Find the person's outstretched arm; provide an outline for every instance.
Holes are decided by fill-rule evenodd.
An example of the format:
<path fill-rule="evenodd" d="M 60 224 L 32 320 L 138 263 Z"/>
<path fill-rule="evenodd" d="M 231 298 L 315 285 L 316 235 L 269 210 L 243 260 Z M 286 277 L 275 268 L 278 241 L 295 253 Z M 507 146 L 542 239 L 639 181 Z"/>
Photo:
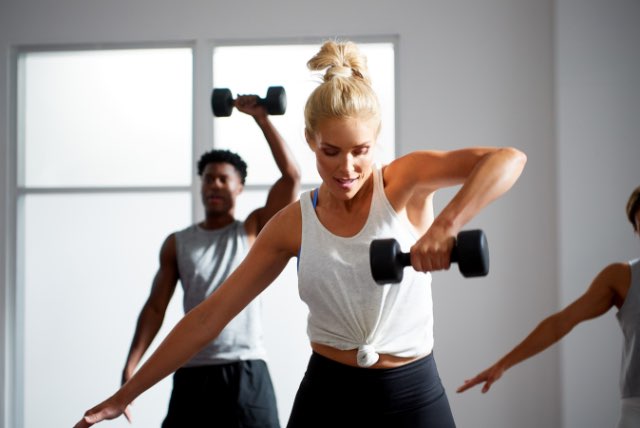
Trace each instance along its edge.
<path fill-rule="evenodd" d="M 586 292 L 564 309 L 546 318 L 519 344 L 494 364 L 471 379 L 465 380 L 464 384 L 457 389 L 459 393 L 483 382 L 482 393 L 488 392 L 493 383 L 499 379 L 505 371 L 517 364 L 543 351 L 558 341 L 571 331 L 575 326 L 584 321 L 595 318 L 605 313 L 613 306 L 622 306 L 630 280 L 630 266 L 625 263 L 616 263 L 608 266 L 597 275 Z"/>
<path fill-rule="evenodd" d="M 151 291 L 138 317 L 135 331 L 122 375 L 122 385 L 130 378 L 161 327 L 170 301 L 174 293 L 178 278 L 178 273 L 176 249 L 175 235 L 171 234 L 165 240 L 161 248 L 159 258 L 159 268 L 153 280 Z"/>
<path fill-rule="evenodd" d="M 255 210 L 249 215 L 246 222 L 248 227 L 254 226 L 256 235 L 274 214 L 289 204 L 297 200 L 300 189 L 300 169 L 289 147 L 270 119 L 265 106 L 257 104 L 258 97 L 254 95 L 239 95 L 235 102 L 236 109 L 252 116 L 264 135 L 281 175 L 269 190 L 265 206 Z"/>
<path fill-rule="evenodd" d="M 300 244 L 300 206 L 295 204 L 277 213 L 259 235 L 244 260 L 220 287 L 201 303 L 186 314 L 175 326 L 156 350 L 132 377 L 111 397 L 86 412 L 83 418 L 76 424 L 74 428 L 84 428 L 106 419 L 113 419 L 123 414 L 128 405 L 143 392 L 180 367 L 208 343 L 216 337 L 226 325 L 282 272 L 291 257 L 295 256 Z"/>

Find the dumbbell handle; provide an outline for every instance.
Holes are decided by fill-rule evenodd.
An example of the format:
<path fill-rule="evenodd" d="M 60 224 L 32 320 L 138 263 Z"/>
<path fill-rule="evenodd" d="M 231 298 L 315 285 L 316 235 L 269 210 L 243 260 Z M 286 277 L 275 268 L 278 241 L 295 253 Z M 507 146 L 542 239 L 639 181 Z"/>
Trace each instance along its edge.
<path fill-rule="evenodd" d="M 266 98 L 261 98 L 260 96 L 251 94 L 247 96 L 254 96 L 256 99 L 256 104 L 261 105 L 265 105 L 267 101 Z M 231 98 L 230 101 L 231 106 L 236 107 L 239 96 L 245 96 L 243 95 L 239 95 L 235 98 Z"/>
<path fill-rule="evenodd" d="M 405 253 L 399 252 L 397 258 L 398 256 L 398 262 L 403 266 L 411 266 L 411 253 Z M 454 246 L 452 250 L 451 251 L 451 255 L 450 257 L 451 263 L 457 263 L 458 261 L 458 254 L 457 247 Z"/>
<path fill-rule="evenodd" d="M 411 264 L 411 254 L 408 252 L 399 252 L 397 255 L 397 259 L 399 264 L 404 267 L 412 265 Z M 458 262 L 458 255 L 457 246 L 454 246 L 451 252 L 450 256 L 450 260 L 453 264 L 454 263 Z"/>

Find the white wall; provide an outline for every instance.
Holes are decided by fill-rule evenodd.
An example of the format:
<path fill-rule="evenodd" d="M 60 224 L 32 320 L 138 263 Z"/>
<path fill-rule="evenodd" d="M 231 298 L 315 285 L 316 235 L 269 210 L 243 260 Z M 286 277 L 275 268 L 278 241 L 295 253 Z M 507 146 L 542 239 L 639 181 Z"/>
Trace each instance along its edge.
<path fill-rule="evenodd" d="M 632 50 L 638 35 L 629 22 L 637 11 L 637 2 L 620 0 L 599 4 L 574 0 L 543 1 L 506 0 L 354 1 L 294 2 L 279 0 L 268 2 L 121 0 L 62 0 L 55 2 L 25 0 L 0 3 L 0 153 L 2 160 L 0 214 L 2 237 L 11 237 L 10 135 L 10 47 L 26 45 L 172 41 L 196 41 L 198 92 L 195 138 L 202 141 L 210 139 L 207 66 L 208 45 L 212 40 L 273 39 L 391 34 L 398 36 L 398 146 L 401 153 L 424 148 L 449 149 L 470 145 L 513 145 L 525 151 L 530 159 L 524 173 L 511 192 L 489 207 L 468 226 L 485 228 L 490 242 L 492 263 L 488 278 L 464 279 L 455 271 L 435 275 L 436 359 L 459 427 L 584 427 L 598 418 L 604 406 L 606 423 L 592 426 L 611 426 L 617 401 L 615 379 L 619 356 L 619 335 L 610 317 L 578 331 L 565 344 L 561 361 L 558 346 L 514 368 L 484 396 L 477 389 L 458 396 L 454 389 L 516 344 L 539 320 L 576 296 L 606 259 L 626 259 L 638 251 L 620 215 L 628 191 L 640 182 L 635 164 L 638 157 L 638 52 Z M 0 303 L 11 304 L 11 244 L 3 240 L 0 269 Z M 599 73 L 578 81 L 571 77 L 581 69 L 584 60 Z M 3 335 L 2 363 L 6 368 L 7 315 L 0 319 Z M 300 375 L 290 380 L 283 371 L 273 380 L 295 385 Z M 603 55 L 594 57 L 579 49 L 586 43 Z M 83 391 L 65 391 L 61 385 L 61 398 L 83 396 Z M 593 81 L 608 83 L 615 91 L 604 91 L 593 86 Z M 307 352 L 289 357 L 296 365 L 307 359 Z M 441 207 L 452 192 L 444 192 L 435 201 Z M 558 98 L 558 124 L 554 120 L 554 98 Z M 586 372 L 575 362 L 592 361 Z M 6 389 L 8 372 L 5 367 L 0 376 Z M 586 148 L 592 150 L 576 159 L 575 151 Z M 558 38 L 554 69 L 554 32 Z M 568 385 L 580 381 L 582 386 L 570 389 Z M 81 415 L 90 402 L 76 412 Z M 556 144 L 555 126 L 560 133 Z M 554 88 L 554 72 L 559 74 Z"/>
<path fill-rule="evenodd" d="M 558 174 L 558 221 L 561 226 L 558 241 L 559 252 L 560 304 L 565 305 L 584 291 L 593 277 L 607 264 L 638 257 L 638 240 L 626 218 L 624 208 L 631 191 L 640 184 L 640 50 L 640 3 L 632 0 L 615 0 L 604 2 L 593 0 L 559 0 L 556 8 L 557 134 Z M 562 419 L 565 427 L 593 428 L 611 426 L 618 413 L 618 382 L 622 336 L 615 317 L 615 309 L 600 318 L 584 324 L 575 329 L 561 345 Z"/>

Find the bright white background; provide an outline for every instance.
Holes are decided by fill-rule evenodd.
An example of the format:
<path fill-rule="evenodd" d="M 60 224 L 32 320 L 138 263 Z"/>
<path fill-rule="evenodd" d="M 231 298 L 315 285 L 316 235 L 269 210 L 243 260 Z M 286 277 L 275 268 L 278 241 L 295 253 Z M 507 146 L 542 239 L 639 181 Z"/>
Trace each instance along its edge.
<path fill-rule="evenodd" d="M 639 184 L 640 134 L 639 124 L 640 59 L 636 41 L 640 39 L 640 5 L 635 0 L 555 0 L 365 1 L 309 3 L 278 0 L 268 2 L 131 1 L 27 0 L 0 3 L 0 148 L 2 197 L 0 201 L 0 304 L 2 413 L 5 427 L 16 428 L 13 404 L 15 397 L 15 331 L 16 277 L 22 267 L 15 265 L 15 101 L 13 48 L 26 45 L 192 41 L 197 52 L 195 85 L 194 134 L 196 141 L 211 141 L 211 117 L 209 109 L 210 65 L 207 55 L 214 40 L 237 41 L 387 35 L 398 37 L 396 131 L 399 154 L 422 148 L 450 149 L 473 144 L 514 145 L 526 151 L 530 161 L 515 188 L 473 221 L 488 233 L 492 257 L 490 277 L 469 282 L 453 272 L 435 276 L 436 359 L 460 428 L 593 427 L 613 426 L 618 410 L 617 374 L 619 369 L 621 336 L 612 312 L 575 330 L 562 344 L 513 369 L 485 396 L 476 391 L 455 395 L 454 388 L 508 350 L 544 317 L 579 295 L 602 266 L 611 261 L 628 259 L 638 255 L 638 243 L 625 219 L 623 208 L 630 190 Z M 112 391 L 112 385 L 89 387 L 94 370 L 81 370 L 73 375 L 86 380 L 87 387 L 78 392 L 61 383 L 44 414 L 52 412 L 57 405 L 74 403 L 70 426 L 88 406 Z M 78 368 L 87 363 L 80 354 L 68 354 Z M 306 359 L 307 352 L 289 356 L 293 364 Z M 86 338 L 65 338 L 60 330 L 59 345 Z M 440 205 L 448 199 L 445 191 L 435 200 Z M 289 321 L 286 331 L 299 326 Z"/>
<path fill-rule="evenodd" d="M 24 58 L 24 100 L 21 106 L 24 122 L 24 140 L 26 165 L 24 183 L 28 187 L 65 187 L 189 185 L 191 180 L 192 92 L 192 54 L 189 48 L 167 49 L 105 50 L 31 53 Z M 136 96 L 127 97 L 130 92 Z"/>

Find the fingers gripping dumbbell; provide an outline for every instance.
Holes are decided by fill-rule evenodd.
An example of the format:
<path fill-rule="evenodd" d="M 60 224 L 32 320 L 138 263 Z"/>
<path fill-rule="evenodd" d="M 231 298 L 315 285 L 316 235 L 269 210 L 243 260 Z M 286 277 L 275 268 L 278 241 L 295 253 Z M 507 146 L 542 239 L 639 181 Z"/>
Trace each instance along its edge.
<path fill-rule="evenodd" d="M 266 98 L 258 98 L 258 104 L 266 106 L 268 114 L 273 115 L 281 115 L 285 113 L 287 101 L 284 87 L 280 86 L 273 86 L 268 88 Z M 235 101 L 230 90 L 226 88 L 214 88 L 211 97 L 211 104 L 214 116 L 219 117 L 226 117 L 231 115 Z"/>
<path fill-rule="evenodd" d="M 450 260 L 457 263 L 460 271 L 464 277 L 487 276 L 489 269 L 489 256 L 487 239 L 482 230 L 461 231 L 457 236 L 456 243 L 451 253 Z M 373 278 L 379 284 L 397 283 L 402 281 L 404 267 L 411 265 L 410 254 L 401 252 L 399 243 L 394 238 L 373 240 L 370 246 L 370 265 Z"/>

